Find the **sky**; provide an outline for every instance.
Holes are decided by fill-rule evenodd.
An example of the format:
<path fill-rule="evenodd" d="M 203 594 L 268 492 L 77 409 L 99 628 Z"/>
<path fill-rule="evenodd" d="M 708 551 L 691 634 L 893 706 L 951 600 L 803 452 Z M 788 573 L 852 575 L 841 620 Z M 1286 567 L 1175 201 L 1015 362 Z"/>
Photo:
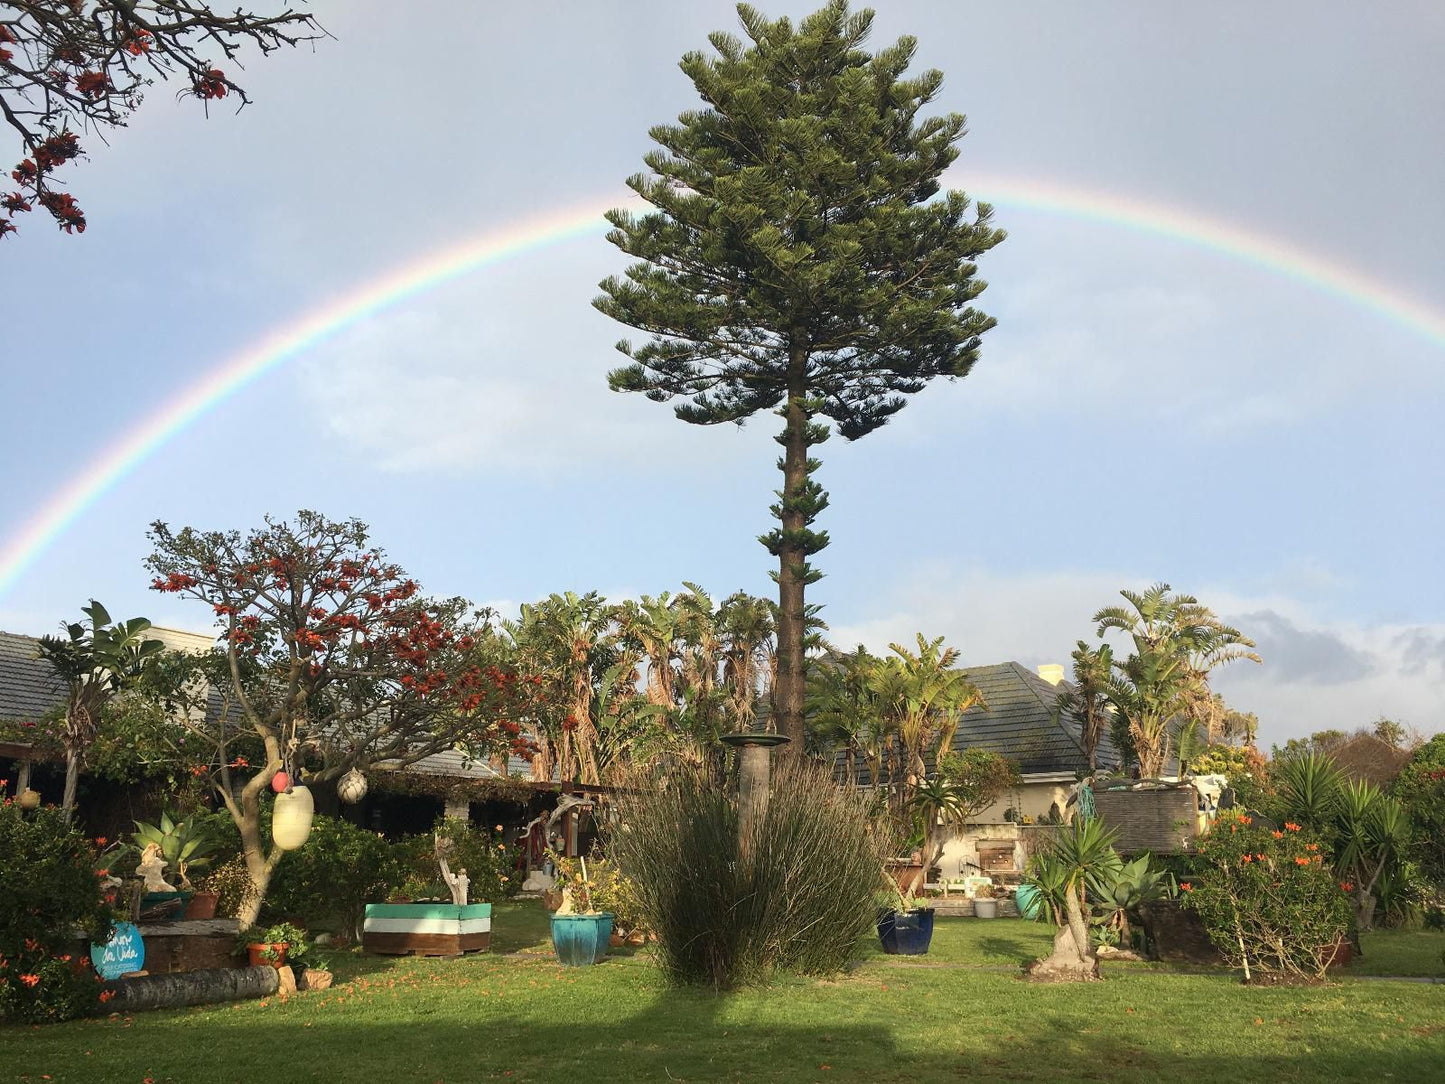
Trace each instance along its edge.
<path fill-rule="evenodd" d="M 998 319 L 969 378 L 931 385 L 883 429 L 852 445 L 836 438 L 819 448 L 832 544 L 816 560 L 827 576 L 811 590 L 837 644 L 885 648 L 920 631 L 961 647 L 965 664 L 1062 662 L 1121 588 L 1165 581 L 1196 596 L 1257 641 L 1264 664 L 1237 663 L 1214 678 L 1231 705 L 1259 714 L 1262 743 L 1389 716 L 1430 733 L 1445 728 L 1445 576 L 1440 565 L 1445 447 L 1445 81 L 1445 8 L 1431 0 L 1390 4 L 881 3 L 872 43 L 917 36 L 917 66 L 946 74 L 936 108 L 970 118 L 948 185 L 989 196 L 1008 239 L 981 260 L 982 308 Z M 511 608 L 554 591 L 597 589 L 615 599 L 700 583 L 716 594 L 770 591 L 770 558 L 758 543 L 777 484 L 770 415 L 739 429 L 686 426 L 666 407 L 606 389 L 621 328 L 590 308 L 599 281 L 627 263 L 585 212 L 625 201 L 654 125 L 698 104 L 676 61 L 737 20 L 729 3 L 431 3 L 425 28 L 399 23 L 395 4 L 339 0 L 311 5 L 333 38 L 247 65 L 243 81 L 255 101 L 238 114 L 153 90 L 139 114 L 68 177 L 91 228 L 70 238 L 33 216 L 1 244 L 0 493 L 0 629 L 43 634 L 96 596 L 114 612 L 197 630 L 210 624 L 197 605 L 147 591 L 148 523 L 244 529 L 301 507 L 368 521 L 378 542 L 431 591 Z M 296 322 L 440 251 L 563 220 L 581 227 L 367 314 L 223 398 L 82 506 L 62 531 L 21 553 L 49 502 L 185 391 Z M 1286 248 L 1326 285 L 1256 258 Z M 1192 225 L 1195 242 L 1152 227 L 1163 216 Z M 769 15 L 804 16 L 810 6 L 763 4 Z M 1209 242 L 1245 238 L 1243 254 Z"/>

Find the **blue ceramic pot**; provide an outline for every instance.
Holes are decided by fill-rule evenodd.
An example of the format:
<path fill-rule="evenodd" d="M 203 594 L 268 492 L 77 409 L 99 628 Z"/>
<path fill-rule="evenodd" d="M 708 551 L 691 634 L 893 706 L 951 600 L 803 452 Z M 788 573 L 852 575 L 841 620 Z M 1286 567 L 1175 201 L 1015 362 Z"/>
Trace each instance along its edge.
<path fill-rule="evenodd" d="M 934 908 L 921 908 L 903 912 L 890 909 L 879 913 L 877 927 L 883 951 L 887 954 L 916 955 L 926 954 L 930 945 L 934 922 Z"/>
<path fill-rule="evenodd" d="M 553 914 L 551 918 L 551 933 L 555 952 L 560 963 L 565 966 L 586 966 L 596 963 L 607 954 L 613 921 L 612 913 L 563 915 Z"/>

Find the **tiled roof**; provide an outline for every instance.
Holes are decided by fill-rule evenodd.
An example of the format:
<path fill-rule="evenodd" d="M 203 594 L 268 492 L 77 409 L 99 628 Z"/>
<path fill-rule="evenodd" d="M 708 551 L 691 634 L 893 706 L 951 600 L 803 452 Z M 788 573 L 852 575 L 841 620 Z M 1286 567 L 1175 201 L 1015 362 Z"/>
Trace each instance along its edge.
<path fill-rule="evenodd" d="M 49 664 L 37 657 L 38 638 L 0 631 L 0 720 L 32 722 L 38 720 L 51 710 L 64 706 L 65 690 Z"/>
<path fill-rule="evenodd" d="M 951 747 L 959 752 L 973 747 L 994 752 L 1016 762 L 1022 774 L 1065 774 L 1087 769 L 1088 764 L 1082 744 L 1080 723 L 1074 715 L 1058 711 L 1058 695 L 1070 687 L 1065 683 L 1055 686 L 1021 663 L 1011 662 L 962 668 L 981 693 L 984 702 L 964 712 Z M 1118 767 L 1120 757 L 1106 729 L 1095 753 L 1099 769 Z M 867 771 L 859 765 L 860 782 L 868 783 Z M 932 770 L 932 757 L 927 766 Z"/>
<path fill-rule="evenodd" d="M 984 706 L 976 706 L 965 713 L 954 739 L 953 749 L 982 748 L 1016 761 L 1024 774 L 1074 772 L 1088 767 L 1082 743 L 1080 722 L 1073 715 L 1059 712 L 1056 701 L 1066 685 L 1054 686 L 1030 669 L 1013 661 L 990 665 L 965 667 L 966 673 L 983 695 Z M 1106 729 L 1095 755 L 1100 768 L 1116 767 L 1120 757 Z"/>

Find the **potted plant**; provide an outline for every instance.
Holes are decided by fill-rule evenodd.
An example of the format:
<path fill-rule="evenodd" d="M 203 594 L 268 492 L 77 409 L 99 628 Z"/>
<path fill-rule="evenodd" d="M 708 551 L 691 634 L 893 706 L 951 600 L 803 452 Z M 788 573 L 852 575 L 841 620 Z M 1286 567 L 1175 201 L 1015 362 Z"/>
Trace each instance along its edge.
<path fill-rule="evenodd" d="M 318 991 L 330 988 L 334 980 L 330 960 L 324 957 L 319 957 L 301 966 L 296 970 L 297 988 L 302 991 Z"/>
<path fill-rule="evenodd" d="M 205 825 L 193 815 L 177 821 L 163 811 L 159 823 L 151 824 L 135 821 L 136 831 L 131 835 L 137 850 L 143 852 L 151 845 L 157 847 L 166 869 L 179 876 L 181 897 L 187 900 L 184 918 L 191 919 L 214 919 L 219 896 L 216 892 L 194 891 L 188 873 L 206 868 L 218 849 L 217 843 Z"/>
<path fill-rule="evenodd" d="M 594 964 L 607 955 L 614 917 L 612 913 L 596 910 L 593 898 L 593 881 L 588 877 L 586 858 L 579 858 L 580 871 L 564 882 L 562 903 L 550 919 L 552 940 L 558 960 L 564 966 L 586 966 Z"/>
<path fill-rule="evenodd" d="M 883 951 L 887 954 L 916 955 L 927 954 L 930 945 L 934 922 L 934 908 L 917 906 L 915 898 L 910 894 L 899 891 L 890 876 L 887 881 L 891 890 L 880 902 L 877 918 L 877 929 Z"/>
<path fill-rule="evenodd" d="M 300 961 L 308 951 L 307 936 L 304 930 L 290 923 L 281 922 L 263 930 L 259 927 L 244 928 L 238 936 L 238 946 L 244 948 L 248 956 L 250 966 L 270 965 L 278 969 L 290 962 Z"/>
<path fill-rule="evenodd" d="M 997 917 L 998 902 L 995 896 L 995 889 L 993 885 L 987 884 L 981 884 L 975 887 L 973 908 L 975 917 L 983 919 L 992 919 Z"/>

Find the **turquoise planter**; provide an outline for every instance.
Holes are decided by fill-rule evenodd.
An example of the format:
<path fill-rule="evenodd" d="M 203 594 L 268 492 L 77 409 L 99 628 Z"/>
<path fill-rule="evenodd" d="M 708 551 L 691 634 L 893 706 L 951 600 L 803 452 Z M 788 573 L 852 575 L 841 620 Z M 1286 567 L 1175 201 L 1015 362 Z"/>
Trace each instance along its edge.
<path fill-rule="evenodd" d="M 597 914 L 551 915 L 551 933 L 555 951 L 560 963 L 565 966 L 587 966 L 596 963 L 607 954 L 614 916 L 610 912 Z"/>

